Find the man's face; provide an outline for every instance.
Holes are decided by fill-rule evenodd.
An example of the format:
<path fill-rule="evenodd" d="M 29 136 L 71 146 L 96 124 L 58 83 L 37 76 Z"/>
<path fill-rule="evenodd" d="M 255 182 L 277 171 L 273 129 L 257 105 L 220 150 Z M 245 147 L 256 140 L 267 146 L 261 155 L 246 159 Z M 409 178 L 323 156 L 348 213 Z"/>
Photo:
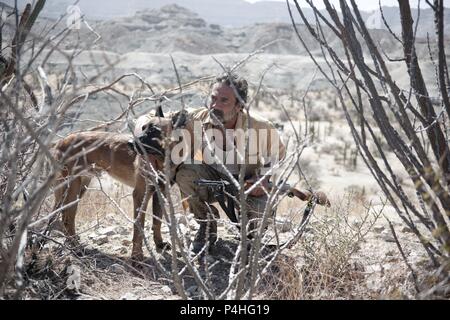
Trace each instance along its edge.
<path fill-rule="evenodd" d="M 225 84 L 218 83 L 213 86 L 211 96 L 210 112 L 211 112 L 213 117 L 216 116 L 221 123 L 225 123 L 233 119 L 237 114 L 239 112 L 240 106 L 234 92 L 233 88 Z"/>

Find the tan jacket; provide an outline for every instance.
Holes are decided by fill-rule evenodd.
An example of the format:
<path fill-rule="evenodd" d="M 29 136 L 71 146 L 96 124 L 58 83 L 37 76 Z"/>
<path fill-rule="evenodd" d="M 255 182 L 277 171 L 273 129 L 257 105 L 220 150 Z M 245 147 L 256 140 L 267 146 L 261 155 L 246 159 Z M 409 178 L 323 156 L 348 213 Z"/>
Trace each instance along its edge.
<path fill-rule="evenodd" d="M 244 111 L 239 113 L 234 132 L 234 143 L 236 148 L 242 156 L 237 162 L 240 169 L 245 163 L 245 176 L 251 176 L 255 174 L 259 174 L 263 167 L 267 168 L 279 161 L 285 158 L 286 149 L 280 137 L 276 128 L 268 121 L 252 114 L 249 115 Z M 203 107 L 202 108 L 191 110 L 189 112 L 186 128 L 190 135 L 191 141 L 191 151 L 190 159 L 196 163 L 203 163 L 205 158 L 204 155 L 206 143 L 204 137 L 206 131 L 215 129 L 207 108 Z M 246 139 L 245 132 L 249 135 L 247 149 L 245 146 Z M 245 153 L 245 162 L 243 161 Z"/>

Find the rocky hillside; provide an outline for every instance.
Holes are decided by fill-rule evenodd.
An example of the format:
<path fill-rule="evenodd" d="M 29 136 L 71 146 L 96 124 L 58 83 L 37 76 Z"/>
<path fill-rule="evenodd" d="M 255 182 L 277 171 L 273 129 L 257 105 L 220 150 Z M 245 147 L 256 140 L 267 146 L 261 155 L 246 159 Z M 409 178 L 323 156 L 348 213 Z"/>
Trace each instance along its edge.
<path fill-rule="evenodd" d="M 176 52 L 183 52 L 199 55 L 223 53 L 247 53 L 255 51 L 265 44 L 272 43 L 264 49 L 266 53 L 275 54 L 301 55 L 306 53 L 295 33 L 291 23 L 285 22 L 274 22 L 249 24 L 245 26 L 228 27 L 210 22 L 191 8 L 183 7 L 176 4 L 170 4 L 157 9 L 145 9 L 138 11 L 133 15 L 119 17 L 115 15 L 108 20 L 92 21 L 88 22 L 102 38 L 93 45 L 97 36 L 89 30 L 85 24 L 81 24 L 81 30 L 77 30 L 62 43 L 64 49 L 87 48 L 97 50 L 110 51 L 121 54 L 132 52 L 142 52 L 164 54 Z M 372 29 L 372 35 L 387 53 L 396 56 L 400 50 L 400 45 L 387 31 L 379 29 Z M 430 10 L 423 10 L 418 21 L 422 24 L 426 23 L 427 27 L 418 29 L 418 53 L 428 54 L 427 42 L 419 36 L 433 27 L 433 21 Z M 392 22 L 393 30 L 400 35 L 400 22 L 398 18 L 398 10 L 393 8 L 384 8 L 384 13 L 387 19 Z M 320 54 L 320 49 L 317 43 L 305 29 L 304 25 L 299 24 L 298 29 L 303 39 L 310 49 Z M 330 30 L 324 29 L 324 33 L 329 43 L 338 54 L 344 54 L 335 36 Z M 48 18 L 41 18 L 39 24 L 46 30 L 50 29 L 55 20 Z M 53 31 L 55 34 L 66 26 L 63 19 Z M 117 2 L 112 2 L 111 6 L 117 6 Z M 244 21 L 250 22 L 253 20 L 249 19 Z M 4 32 L 8 29 L 5 25 Z"/>
<path fill-rule="evenodd" d="M 176 52 L 185 52 L 198 55 L 222 53 L 245 53 L 252 52 L 267 44 L 272 43 L 265 49 L 265 53 L 298 55 L 306 52 L 297 37 L 291 24 L 287 23 L 261 23 L 244 27 L 228 28 L 215 24 L 209 24 L 197 14 L 186 8 L 176 5 L 170 5 L 157 9 L 148 9 L 137 12 L 134 16 L 114 19 L 91 24 L 102 38 L 93 49 L 112 51 L 119 53 L 136 52 L 142 52 L 166 54 Z M 83 24 L 80 33 L 65 42 L 66 49 L 73 49 L 77 44 L 79 38 L 88 47 L 95 37 Z M 374 37 L 382 43 L 392 53 L 398 49 L 398 45 L 386 31 L 380 30 L 373 30 Z M 299 32 L 310 49 L 314 51 L 320 48 L 305 29 L 304 25 L 298 25 Z M 335 47 L 336 51 L 340 52 L 335 36 L 325 29 L 324 31 L 330 44 Z"/>
<path fill-rule="evenodd" d="M 126 1 L 118 0 L 77 0 L 77 5 L 81 10 L 83 15 L 90 21 L 97 20 L 109 20 L 127 16 L 131 17 L 138 11 L 149 9 L 158 9 L 166 5 L 175 4 L 186 7 L 196 13 L 209 24 L 216 24 L 229 27 L 240 27 L 257 23 L 290 23 L 290 18 L 284 1 L 272 1 L 268 0 L 251 3 L 244 0 L 154 0 L 130 0 Z M 412 3 L 413 15 L 419 23 L 418 37 L 426 37 L 427 33 L 433 34 L 433 12 L 423 0 L 421 6 L 420 17 L 418 17 L 417 10 Z M 76 0 L 47 0 L 43 12 L 43 16 L 55 19 L 64 14 L 69 6 L 74 4 Z M 385 17 L 392 29 L 396 32 L 400 32 L 400 21 L 398 7 L 383 7 Z M 372 28 L 386 29 L 379 17 L 374 16 L 374 12 L 364 12 L 360 12 L 366 21 L 371 20 Z M 303 10 L 308 20 L 315 22 L 314 12 L 308 7 Z M 447 35 L 450 30 L 450 10 L 446 9 L 445 16 Z M 19 8 L 24 6 L 30 0 L 17 0 Z M 14 0 L 1 0 L 7 4 L 14 7 Z M 304 1 L 299 1 L 300 5 L 306 5 Z M 325 11 L 321 12 L 326 15 Z"/>

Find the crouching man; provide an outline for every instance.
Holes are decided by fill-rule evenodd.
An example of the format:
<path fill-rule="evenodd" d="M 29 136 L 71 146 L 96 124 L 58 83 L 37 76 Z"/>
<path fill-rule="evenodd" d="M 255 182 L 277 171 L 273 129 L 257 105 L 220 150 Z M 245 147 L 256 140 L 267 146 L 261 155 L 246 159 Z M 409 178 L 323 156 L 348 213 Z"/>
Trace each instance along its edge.
<path fill-rule="evenodd" d="M 179 166 L 175 179 L 184 197 L 188 197 L 188 201 L 190 209 L 200 226 L 191 248 L 193 252 L 198 253 L 203 247 L 213 245 L 217 239 L 217 226 L 218 210 L 212 203 L 219 203 L 232 221 L 240 222 L 240 200 L 237 182 L 242 174 L 246 183 L 246 190 L 250 190 L 245 201 L 248 223 L 246 227 L 248 237 L 252 239 L 252 234 L 257 230 L 259 221 L 264 212 L 268 198 L 267 193 L 270 174 L 263 175 L 276 161 L 281 160 L 285 157 L 285 148 L 274 126 L 269 122 L 246 112 L 243 107 L 247 101 L 248 86 L 246 80 L 240 78 L 233 74 L 227 74 L 216 79 L 211 91 L 211 100 L 209 106 L 197 109 L 189 113 L 189 118 L 186 128 L 190 134 L 191 142 L 191 153 L 188 160 Z M 208 181 L 224 181 L 224 189 L 208 186 Z M 246 135 L 248 135 L 248 143 L 246 148 Z M 253 186 L 263 176 L 263 180 Z"/>

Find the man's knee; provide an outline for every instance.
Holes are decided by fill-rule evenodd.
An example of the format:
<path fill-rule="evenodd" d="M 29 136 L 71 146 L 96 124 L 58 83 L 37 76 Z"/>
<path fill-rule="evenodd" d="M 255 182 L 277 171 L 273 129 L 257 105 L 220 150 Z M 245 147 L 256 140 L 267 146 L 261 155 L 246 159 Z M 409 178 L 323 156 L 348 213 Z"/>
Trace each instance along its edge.
<path fill-rule="evenodd" d="M 253 217 L 258 217 L 258 216 L 262 217 L 265 211 L 267 206 L 269 205 L 268 198 L 267 196 L 255 197 L 249 196 L 247 199 L 247 208 Z"/>
<path fill-rule="evenodd" d="M 192 198 L 197 198 L 201 201 L 210 203 L 215 201 L 214 196 L 212 192 L 208 187 L 195 185 L 194 181 L 201 179 L 213 180 L 218 179 L 212 170 L 205 165 L 199 164 L 183 164 L 179 169 L 176 175 L 176 181 L 180 189 L 184 194 L 191 195 Z"/>
<path fill-rule="evenodd" d="M 179 168 L 176 174 L 175 180 L 182 192 L 186 194 L 193 194 L 196 190 L 195 191 L 194 181 L 198 179 L 199 179 L 198 169 L 197 166 L 199 165 L 189 164 L 184 164 L 179 167 Z"/>

